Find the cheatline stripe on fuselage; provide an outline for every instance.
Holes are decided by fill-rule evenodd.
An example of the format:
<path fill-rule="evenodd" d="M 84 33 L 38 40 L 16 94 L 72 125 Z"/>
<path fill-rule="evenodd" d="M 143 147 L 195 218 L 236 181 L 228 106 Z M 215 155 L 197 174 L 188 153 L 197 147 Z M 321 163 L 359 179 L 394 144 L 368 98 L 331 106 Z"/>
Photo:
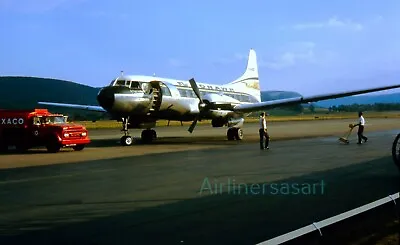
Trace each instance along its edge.
<path fill-rule="evenodd" d="M 210 84 L 206 84 L 198 83 L 199 90 L 200 89 L 204 89 L 220 91 L 233 92 L 237 92 L 234 88 L 226 87 L 229 85 L 222 85 L 218 86 Z M 173 86 L 180 87 L 191 88 L 190 83 L 185 83 L 181 81 L 176 81 L 177 84 Z M 242 82 L 248 80 L 258 80 L 258 78 L 247 78 L 235 82 L 231 84 L 237 84 L 235 83 Z"/>

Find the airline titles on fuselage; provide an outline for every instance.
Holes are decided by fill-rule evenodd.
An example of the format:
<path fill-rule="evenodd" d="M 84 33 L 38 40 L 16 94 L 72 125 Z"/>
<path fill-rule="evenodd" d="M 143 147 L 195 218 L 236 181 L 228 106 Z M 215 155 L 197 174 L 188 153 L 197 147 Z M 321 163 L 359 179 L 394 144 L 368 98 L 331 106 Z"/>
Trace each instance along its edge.
<path fill-rule="evenodd" d="M 198 84 L 199 89 L 204 89 L 217 91 L 234 92 L 236 91 L 232 88 L 229 88 L 217 86 L 209 85 Z M 177 85 L 181 87 L 184 87 L 191 88 L 190 84 L 188 84 L 181 82 L 177 82 Z"/>

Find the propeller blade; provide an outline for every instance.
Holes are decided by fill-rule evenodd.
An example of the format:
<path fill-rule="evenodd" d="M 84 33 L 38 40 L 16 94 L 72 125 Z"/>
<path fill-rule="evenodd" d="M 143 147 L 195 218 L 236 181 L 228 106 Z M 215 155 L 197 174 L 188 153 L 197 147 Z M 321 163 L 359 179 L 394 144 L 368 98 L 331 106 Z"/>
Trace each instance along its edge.
<path fill-rule="evenodd" d="M 197 123 L 197 119 L 198 121 L 197 117 L 192 123 L 188 130 L 191 134 L 192 133 Z"/>
<path fill-rule="evenodd" d="M 191 78 L 189 81 L 192 88 L 194 92 L 199 99 L 201 104 L 203 104 L 203 100 L 202 100 L 200 92 L 196 82 L 195 82 L 194 78 Z"/>
<path fill-rule="evenodd" d="M 192 133 L 196 125 L 198 120 L 202 117 L 202 112 L 205 107 L 206 106 L 201 97 L 201 94 L 198 87 L 196 82 L 195 82 L 194 78 L 191 78 L 189 81 L 192 88 L 194 92 L 200 101 L 199 108 L 200 112 L 199 114 L 192 123 L 188 130 L 191 134 Z"/>

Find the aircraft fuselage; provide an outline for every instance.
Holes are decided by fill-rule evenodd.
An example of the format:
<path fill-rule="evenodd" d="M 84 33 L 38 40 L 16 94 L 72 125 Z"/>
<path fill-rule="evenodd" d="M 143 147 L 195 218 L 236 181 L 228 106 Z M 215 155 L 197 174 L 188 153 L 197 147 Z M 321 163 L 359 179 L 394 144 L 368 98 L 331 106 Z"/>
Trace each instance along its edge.
<path fill-rule="evenodd" d="M 200 113 L 199 104 L 200 100 L 196 96 L 188 83 L 181 81 L 168 81 L 168 79 L 142 76 L 127 76 L 114 79 L 109 86 L 102 88 L 97 97 L 99 104 L 115 118 L 128 117 L 134 121 L 149 121 L 161 119 L 180 121 L 193 121 L 196 116 Z M 235 105 L 242 103 L 250 103 L 259 102 L 259 99 L 249 93 L 239 92 L 237 88 L 198 83 L 198 86 L 203 99 L 207 103 L 208 109 L 206 114 L 201 117 L 204 119 L 212 119 L 221 120 L 229 118 L 233 116 L 232 109 Z"/>

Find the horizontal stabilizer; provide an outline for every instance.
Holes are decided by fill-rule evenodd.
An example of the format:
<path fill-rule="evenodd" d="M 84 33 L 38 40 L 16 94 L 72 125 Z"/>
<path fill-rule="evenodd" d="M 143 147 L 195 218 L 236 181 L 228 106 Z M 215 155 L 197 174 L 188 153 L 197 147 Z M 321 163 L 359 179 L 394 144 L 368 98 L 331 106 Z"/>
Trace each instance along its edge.
<path fill-rule="evenodd" d="M 263 110 L 270 109 L 278 107 L 294 105 L 320 101 L 321 100 L 325 100 L 338 98 L 367 93 L 393 89 L 400 88 L 400 85 L 394 85 L 390 86 L 380 87 L 375 88 L 360 90 L 337 93 L 318 95 L 307 97 L 297 97 L 285 99 L 276 100 L 250 104 L 240 104 L 235 107 L 233 111 L 240 112 L 249 112 Z"/>
<path fill-rule="evenodd" d="M 106 112 L 106 110 L 99 106 L 82 105 L 74 104 L 59 103 L 47 102 L 38 102 L 38 104 L 42 105 L 46 105 L 60 107 L 75 109 L 85 110 L 89 111 L 102 112 Z"/>

